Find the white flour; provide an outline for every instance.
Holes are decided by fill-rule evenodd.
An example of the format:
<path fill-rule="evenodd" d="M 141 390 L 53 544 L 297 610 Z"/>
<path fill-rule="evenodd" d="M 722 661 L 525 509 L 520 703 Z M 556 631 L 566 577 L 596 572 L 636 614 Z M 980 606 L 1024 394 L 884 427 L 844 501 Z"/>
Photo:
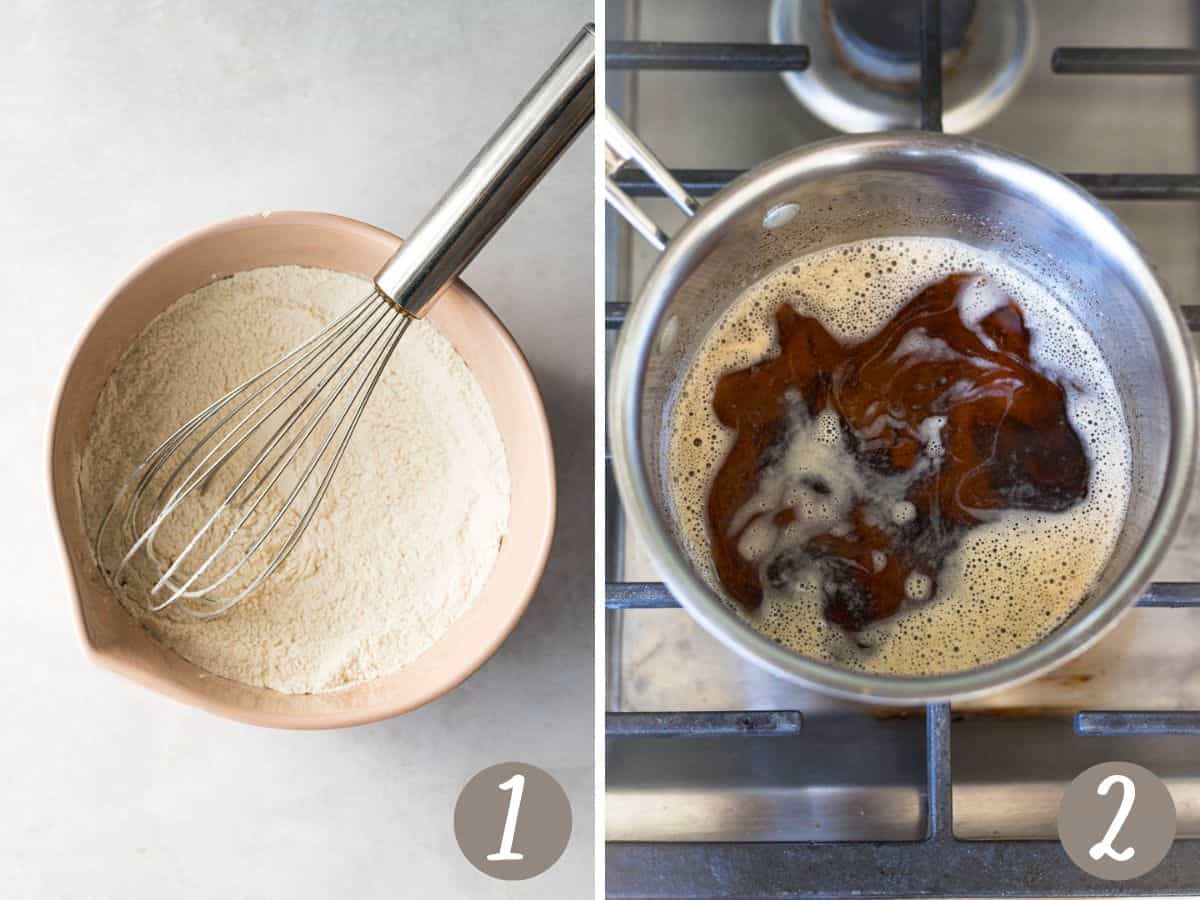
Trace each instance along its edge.
<path fill-rule="evenodd" d="M 227 616 L 207 622 L 186 622 L 148 614 L 128 603 L 129 611 L 164 644 L 206 670 L 231 679 L 288 693 L 321 692 L 369 680 L 407 665 L 437 641 L 477 598 L 493 567 L 508 522 L 510 483 L 502 440 L 478 382 L 448 341 L 432 325 L 418 321 L 409 328 L 369 403 L 328 492 L 305 536 L 278 572 Z M 133 466 L 185 420 L 307 338 L 370 291 L 368 281 L 324 270 L 288 266 L 256 269 L 223 279 L 185 296 L 147 326 L 124 355 L 100 395 L 78 475 L 86 525 L 93 540 L 116 491 Z"/>

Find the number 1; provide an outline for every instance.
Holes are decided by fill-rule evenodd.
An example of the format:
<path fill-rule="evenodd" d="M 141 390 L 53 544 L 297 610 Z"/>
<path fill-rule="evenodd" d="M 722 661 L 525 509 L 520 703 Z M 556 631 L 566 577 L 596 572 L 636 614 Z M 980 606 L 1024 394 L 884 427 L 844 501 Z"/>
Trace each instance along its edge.
<path fill-rule="evenodd" d="M 500 790 L 511 791 L 511 793 L 499 850 L 486 856 L 489 861 L 515 861 L 524 859 L 523 853 L 513 853 L 512 848 L 516 824 L 523 795 L 525 780 L 524 774 L 515 774 L 508 780 L 497 785 Z"/>

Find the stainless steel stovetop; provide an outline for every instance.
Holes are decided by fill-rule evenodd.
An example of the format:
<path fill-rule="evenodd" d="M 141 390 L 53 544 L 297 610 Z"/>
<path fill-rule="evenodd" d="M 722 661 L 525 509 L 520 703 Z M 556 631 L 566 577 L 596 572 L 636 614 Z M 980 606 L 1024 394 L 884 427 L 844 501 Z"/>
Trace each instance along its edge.
<path fill-rule="evenodd" d="M 668 740 L 647 735 L 609 735 L 607 761 L 607 836 L 610 841 L 917 841 L 928 830 L 923 710 L 907 714 L 830 700 L 764 673 L 723 648 L 678 608 L 609 612 L 609 709 L 614 711 L 797 710 L 804 714 L 803 737 L 746 741 L 735 736 Z M 1200 738 L 1186 736 L 1080 737 L 1071 721 L 1079 709 L 1200 709 L 1200 609 L 1138 609 L 1096 648 L 1043 680 L 953 710 L 953 831 L 960 838 L 1053 838 L 1059 796 L 1072 777 L 1094 762 L 1121 759 L 1141 763 L 1165 779 L 1177 805 L 1180 836 L 1200 836 Z M 1029 74 L 1009 104 L 972 134 L 1065 172 L 1200 173 L 1200 80 L 1180 75 L 1068 75 L 1051 72 L 1051 52 L 1058 46 L 1194 47 L 1200 14 L 1189 2 L 1128 3 L 1121 0 L 1041 0 L 1035 3 L 1036 37 Z M 690 169 L 744 169 L 795 146 L 835 134 L 796 100 L 776 73 L 732 71 L 609 71 L 608 100 L 670 167 Z M 762 0 L 609 0 L 608 39 L 766 43 L 770 3 Z M 1172 297 L 1182 304 L 1200 303 L 1200 201 L 1185 199 L 1111 202 L 1156 265 Z M 609 301 L 633 300 L 655 258 L 651 250 L 611 219 L 607 231 Z M 636 534 L 625 534 L 610 494 L 610 581 L 657 581 Z M 1193 500 L 1174 547 L 1157 575 L 1159 581 L 1200 581 L 1200 504 Z M 664 200 L 639 200 L 670 232 L 679 222 Z M 1196 887 L 1200 892 L 1200 857 L 1196 859 Z"/>

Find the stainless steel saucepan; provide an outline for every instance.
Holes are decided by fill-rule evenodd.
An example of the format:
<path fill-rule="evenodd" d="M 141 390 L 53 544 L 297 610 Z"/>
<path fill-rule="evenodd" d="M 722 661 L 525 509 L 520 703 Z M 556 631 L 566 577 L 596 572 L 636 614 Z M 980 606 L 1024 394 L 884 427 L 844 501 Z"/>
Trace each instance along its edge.
<path fill-rule="evenodd" d="M 744 657 L 781 676 L 838 696 L 894 704 L 926 703 L 977 696 L 1034 677 L 1076 655 L 1110 629 L 1139 596 L 1171 540 L 1188 495 L 1196 437 L 1196 372 L 1191 343 L 1178 313 L 1128 232 L 1106 208 L 1060 175 L 997 148 L 973 140 L 923 132 L 895 132 L 839 138 L 806 146 L 763 164 L 733 182 L 701 207 L 611 111 L 606 122 L 608 201 L 663 253 L 630 310 L 617 342 L 609 383 L 608 416 L 616 480 L 628 515 L 673 595 L 707 630 Z M 1133 460 L 1130 507 L 1112 557 L 1091 594 L 1063 625 L 1032 647 L 985 667 L 929 677 L 902 677 L 862 673 L 803 656 L 775 643 L 742 621 L 698 573 L 673 535 L 665 478 L 665 429 L 678 384 L 707 331 L 746 287 L 791 259 L 837 244 L 877 237 L 902 235 L 952 238 L 1001 255 L 1053 291 L 1093 336 L 1115 376 L 1131 435 Z M 639 165 L 690 219 L 671 240 L 618 188 L 611 175 L 629 163 Z"/>

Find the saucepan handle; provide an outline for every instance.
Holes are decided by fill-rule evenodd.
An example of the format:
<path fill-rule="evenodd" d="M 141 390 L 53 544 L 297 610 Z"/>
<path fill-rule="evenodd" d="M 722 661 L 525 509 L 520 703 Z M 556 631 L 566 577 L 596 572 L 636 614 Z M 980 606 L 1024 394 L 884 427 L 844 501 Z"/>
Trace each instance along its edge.
<path fill-rule="evenodd" d="M 686 216 L 691 217 L 698 211 L 698 203 L 679 183 L 655 155 L 611 109 L 606 108 L 604 123 L 606 182 L 606 201 L 657 250 L 664 251 L 670 238 L 618 185 L 615 179 L 616 172 L 628 164 L 636 164 Z"/>

